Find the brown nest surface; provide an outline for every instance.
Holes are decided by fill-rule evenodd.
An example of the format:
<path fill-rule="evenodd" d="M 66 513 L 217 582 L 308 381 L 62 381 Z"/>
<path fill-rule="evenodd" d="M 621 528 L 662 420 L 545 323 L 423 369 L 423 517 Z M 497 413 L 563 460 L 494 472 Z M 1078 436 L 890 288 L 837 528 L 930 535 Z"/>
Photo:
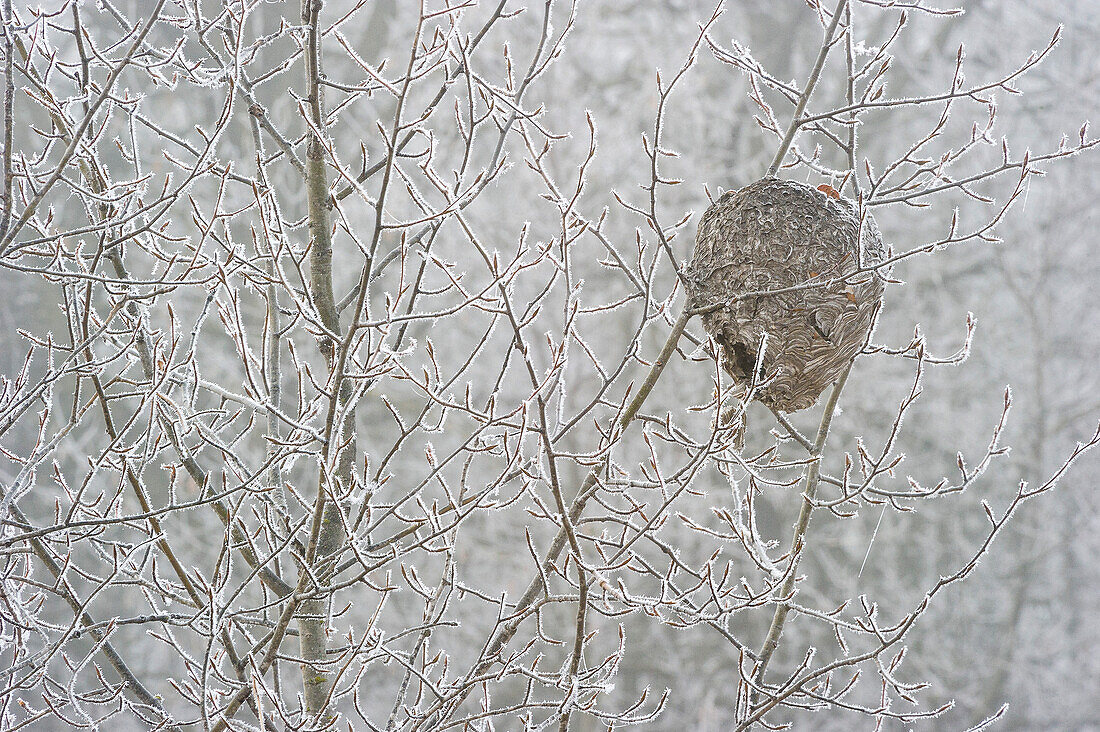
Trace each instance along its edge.
<path fill-rule="evenodd" d="M 721 305 L 702 316 L 704 328 L 720 344 L 724 369 L 740 383 L 751 384 L 753 367 L 759 364 L 757 400 L 787 413 L 812 406 L 828 386 L 837 380 L 867 340 L 875 313 L 882 301 L 885 281 L 877 272 L 855 272 L 883 261 L 887 255 L 878 227 L 868 212 L 861 219 L 856 205 L 826 185 L 818 189 L 799 182 L 765 178 L 739 190 L 726 192 L 703 214 L 699 224 L 693 259 L 688 269 L 689 293 L 697 306 Z M 793 288 L 803 289 L 744 297 L 748 294 Z M 763 341 L 763 359 L 757 356 Z"/>

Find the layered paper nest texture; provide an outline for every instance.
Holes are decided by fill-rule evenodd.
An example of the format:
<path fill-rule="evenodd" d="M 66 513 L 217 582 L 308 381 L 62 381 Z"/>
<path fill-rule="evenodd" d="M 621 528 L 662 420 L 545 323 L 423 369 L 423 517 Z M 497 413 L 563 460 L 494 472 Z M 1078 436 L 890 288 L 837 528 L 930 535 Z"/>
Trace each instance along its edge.
<path fill-rule="evenodd" d="M 688 269 L 689 293 L 700 306 L 722 304 L 702 317 L 704 328 L 720 344 L 724 369 L 740 383 L 749 385 L 763 335 L 767 334 L 758 382 L 768 384 L 755 393 L 756 398 L 779 411 L 792 412 L 812 406 L 827 387 L 836 381 L 867 340 L 876 309 L 882 302 L 885 283 L 879 272 L 855 272 L 885 261 L 886 251 L 875 220 L 866 212 L 862 219 L 855 204 L 824 185 L 821 190 L 799 182 L 767 178 L 735 191 L 726 192 L 703 214 L 698 228 L 693 259 Z M 743 297 L 747 294 L 795 288 L 821 282 L 829 284 L 773 294 Z"/>

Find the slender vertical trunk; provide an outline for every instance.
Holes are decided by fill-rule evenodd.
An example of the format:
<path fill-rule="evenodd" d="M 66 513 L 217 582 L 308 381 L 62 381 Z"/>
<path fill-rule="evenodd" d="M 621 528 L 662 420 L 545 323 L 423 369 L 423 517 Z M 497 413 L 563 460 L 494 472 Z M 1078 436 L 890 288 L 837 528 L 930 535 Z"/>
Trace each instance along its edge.
<path fill-rule="evenodd" d="M 800 511 L 794 527 L 794 533 L 789 554 L 791 564 L 778 595 L 778 600 L 766 638 L 758 654 L 759 658 L 754 675 L 754 682 L 759 686 L 763 686 L 767 668 L 778 646 L 790 608 L 789 599 L 794 593 L 797 579 L 797 567 L 805 547 L 807 529 L 814 507 L 815 496 L 820 480 L 821 457 L 842 390 L 852 367 L 850 363 L 834 386 L 825 406 L 811 454 L 812 461 L 809 465 L 804 479 Z M 755 691 L 751 694 L 751 707 L 756 707 L 760 694 Z"/>
<path fill-rule="evenodd" d="M 337 501 L 350 486 L 355 452 L 353 411 L 342 409 L 351 397 L 351 382 L 339 383 L 337 348 L 341 336 L 338 311 L 333 293 L 332 270 L 331 204 L 323 138 L 325 122 L 321 84 L 321 39 L 318 30 L 319 0 L 302 0 L 302 19 L 308 30 L 306 54 L 307 110 L 310 128 L 307 141 L 306 186 L 311 243 L 310 258 L 311 297 L 327 333 L 321 336 L 321 348 L 330 372 L 329 386 L 336 391 L 325 433 L 329 438 L 321 461 L 310 542 L 305 557 L 309 571 L 317 585 L 324 586 L 334 573 L 334 556 L 346 539 Z M 302 602 L 297 614 L 304 693 L 307 713 L 314 716 L 322 715 L 329 703 L 334 674 L 325 664 L 326 659 L 329 598 L 320 597 Z"/>

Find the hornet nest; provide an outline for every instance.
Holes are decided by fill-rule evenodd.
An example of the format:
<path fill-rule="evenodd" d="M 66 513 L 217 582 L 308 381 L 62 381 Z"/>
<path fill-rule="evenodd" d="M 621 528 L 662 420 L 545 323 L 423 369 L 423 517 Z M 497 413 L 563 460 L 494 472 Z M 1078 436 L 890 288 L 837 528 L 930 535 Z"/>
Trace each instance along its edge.
<path fill-rule="evenodd" d="M 693 257 L 687 273 L 688 292 L 697 307 L 718 306 L 702 315 L 704 329 L 720 344 L 724 369 L 742 385 L 761 384 L 753 396 L 772 408 L 788 413 L 812 406 L 827 387 L 839 378 L 869 337 L 875 312 L 882 302 L 885 280 L 876 270 L 840 280 L 861 268 L 883 262 L 887 255 L 877 225 L 868 212 L 861 221 L 857 206 L 827 185 L 817 189 L 804 183 L 766 178 L 741 189 L 724 193 L 701 217 Z M 751 293 L 811 285 L 815 282 L 829 283 L 775 294 L 744 296 Z M 754 366 L 760 369 L 757 380 L 752 379 Z"/>

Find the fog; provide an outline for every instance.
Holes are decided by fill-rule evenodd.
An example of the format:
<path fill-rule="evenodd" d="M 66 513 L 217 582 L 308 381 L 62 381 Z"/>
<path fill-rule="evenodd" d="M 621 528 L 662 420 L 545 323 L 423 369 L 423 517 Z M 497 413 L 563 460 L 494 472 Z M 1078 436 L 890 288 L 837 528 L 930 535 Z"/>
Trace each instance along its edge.
<path fill-rule="evenodd" d="M 0 729 L 116 729 L 647 730 L 1081 730 L 1100 729 L 1100 588 L 1097 477 L 1100 407 L 1098 141 L 1087 125 L 1100 97 L 1100 6 L 1090 0 L 832 1 L 399 0 L 6 2 L 3 8 L 4 187 L 0 261 Z M 736 264 L 759 291 L 703 295 L 692 264 L 700 218 L 718 199 L 768 175 L 799 183 L 820 211 L 846 209 L 860 235 L 873 216 L 887 254 L 871 260 L 860 243 L 822 268 L 795 222 L 790 254 Z M 783 379 L 811 379 L 813 367 L 760 319 L 772 301 L 853 359 L 806 410 L 769 409 Z M 843 345 L 810 303 L 831 296 L 843 312 L 867 281 L 885 285 L 870 331 Z M 730 312 L 763 334 L 740 375 L 706 322 Z"/>

